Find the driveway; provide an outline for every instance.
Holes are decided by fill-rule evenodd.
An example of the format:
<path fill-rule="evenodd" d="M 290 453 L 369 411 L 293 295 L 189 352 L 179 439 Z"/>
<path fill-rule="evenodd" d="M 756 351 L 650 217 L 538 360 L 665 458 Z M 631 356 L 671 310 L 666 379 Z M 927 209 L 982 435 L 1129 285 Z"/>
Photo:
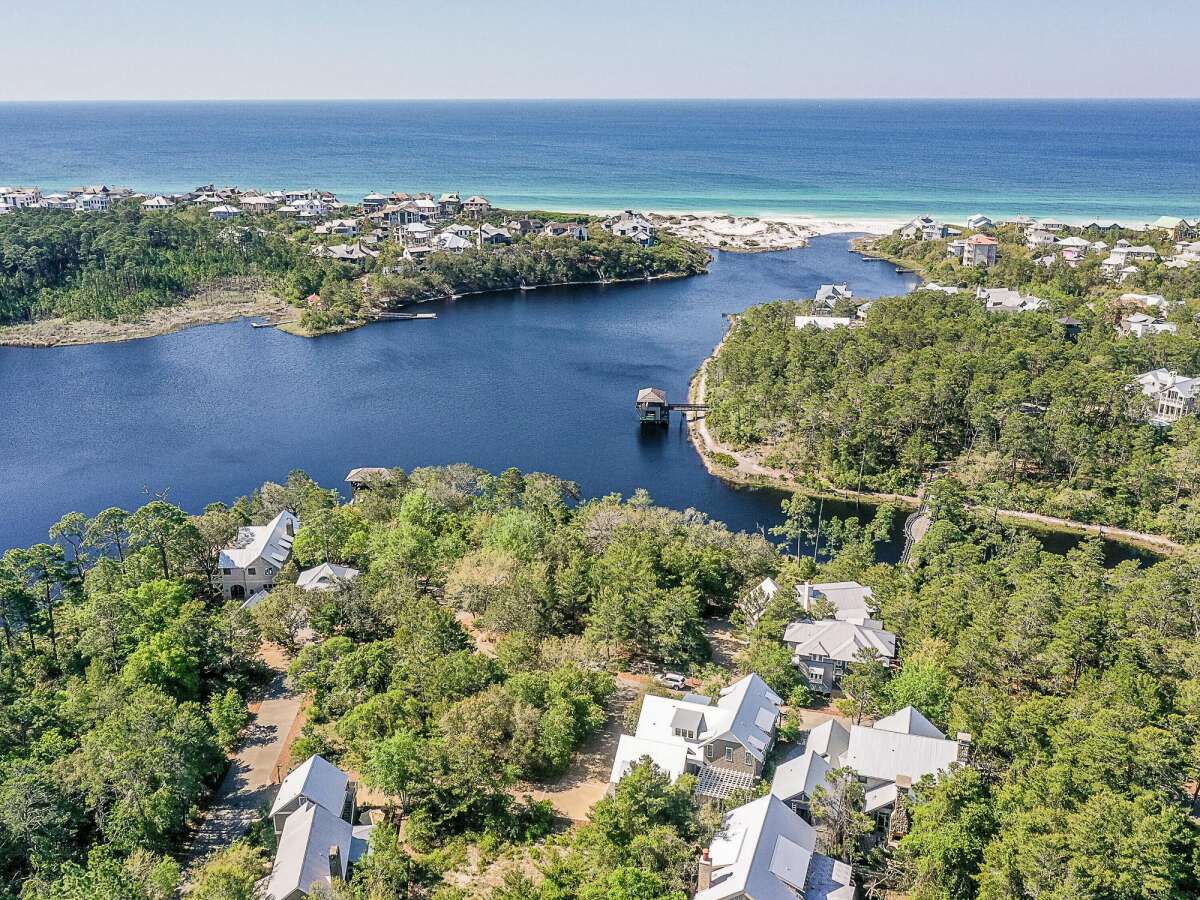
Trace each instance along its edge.
<path fill-rule="evenodd" d="M 186 884 L 188 871 L 214 852 L 225 848 L 243 835 L 258 818 L 259 807 L 273 798 L 275 787 L 287 772 L 287 761 L 284 755 L 301 707 L 302 697 L 291 692 L 285 684 L 286 661 L 282 654 L 272 648 L 264 648 L 261 656 L 276 673 L 255 709 L 237 752 L 230 762 L 229 768 L 190 843 L 183 860 Z"/>

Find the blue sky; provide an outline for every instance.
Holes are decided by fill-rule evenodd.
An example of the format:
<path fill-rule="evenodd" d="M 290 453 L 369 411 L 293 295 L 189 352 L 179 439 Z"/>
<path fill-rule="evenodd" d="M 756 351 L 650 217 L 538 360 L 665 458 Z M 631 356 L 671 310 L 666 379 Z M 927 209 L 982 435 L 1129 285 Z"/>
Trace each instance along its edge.
<path fill-rule="evenodd" d="M 326 0 L 114 0 L 0 0 L 0 100 L 108 99 L 670 97 L 1200 97 L 1200 2 L 1160 0 L 1148 5 L 1110 0 L 911 0 L 906 4 L 878 0 L 590 0 L 353 0 L 343 3 Z"/>

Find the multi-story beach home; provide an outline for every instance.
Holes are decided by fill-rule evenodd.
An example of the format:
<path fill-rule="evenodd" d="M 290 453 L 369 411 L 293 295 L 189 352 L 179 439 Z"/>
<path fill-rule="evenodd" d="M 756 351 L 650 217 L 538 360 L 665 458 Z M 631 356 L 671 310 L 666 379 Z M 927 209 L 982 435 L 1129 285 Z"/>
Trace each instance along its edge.
<path fill-rule="evenodd" d="M 805 754 L 780 764 L 773 775 L 771 793 L 805 818 L 811 817 L 811 803 L 817 787 L 830 788 L 830 771 L 844 767 L 850 768 L 864 785 L 866 793 L 864 811 L 875 819 L 878 832 L 886 832 L 900 798 L 925 776 L 934 776 L 947 772 L 954 763 L 966 763 L 970 753 L 971 735 L 962 732 L 952 741 L 913 706 L 908 706 L 868 726 L 846 724 L 835 719 L 827 720 L 809 732 Z"/>
<path fill-rule="evenodd" d="M 650 246 L 656 240 L 657 230 L 647 218 L 632 210 L 626 210 L 620 214 L 605 221 L 601 226 L 615 236 L 628 238 L 644 246 Z"/>
<path fill-rule="evenodd" d="M 900 237 L 906 240 L 911 240 L 915 239 L 925 241 L 943 239 L 949 235 L 951 229 L 944 223 L 935 220 L 931 217 L 926 215 L 918 217 L 905 225 L 899 231 Z"/>
<path fill-rule="evenodd" d="M 234 541 L 220 552 L 215 580 L 225 598 L 244 600 L 261 590 L 269 591 L 273 586 L 279 570 L 290 557 L 292 542 L 299 525 L 298 517 L 284 509 L 266 525 L 241 527 Z"/>
<path fill-rule="evenodd" d="M 1137 376 L 1135 382 L 1149 402 L 1148 420 L 1154 424 L 1167 425 L 1177 421 L 1184 416 L 1196 413 L 1197 397 L 1200 393 L 1200 377 L 1183 377 L 1164 368 L 1159 368 Z"/>
<path fill-rule="evenodd" d="M 982 214 L 976 214 L 967 219 L 966 225 L 968 229 L 975 230 L 980 230 L 989 229 L 994 227 L 994 222 L 988 217 Z"/>
<path fill-rule="evenodd" d="M 774 795 L 767 795 L 726 813 L 710 844 L 702 852 L 697 871 L 697 888 L 693 900 L 853 900 L 857 895 L 851 865 L 817 852 L 817 831 Z"/>
<path fill-rule="evenodd" d="M 224 204 L 212 207 L 209 211 L 209 217 L 216 221 L 226 221 L 240 216 L 243 212 L 238 207 L 230 205 Z"/>
<path fill-rule="evenodd" d="M 476 195 L 469 198 L 462 205 L 462 212 L 469 217 L 477 219 L 481 218 L 490 213 L 492 207 L 489 201 L 484 196 Z"/>
<path fill-rule="evenodd" d="M 963 248 L 961 256 L 961 261 L 964 266 L 975 267 L 990 267 L 995 265 L 997 258 L 998 242 L 995 238 L 985 235 L 977 234 L 962 240 Z"/>
<path fill-rule="evenodd" d="M 847 283 L 839 284 L 822 284 L 816 292 L 813 303 L 814 308 L 823 307 L 831 310 L 839 300 L 851 300 L 854 296 L 853 291 L 849 288 Z"/>
<path fill-rule="evenodd" d="M 586 226 L 577 222 L 563 222 L 553 221 L 547 223 L 543 231 L 544 235 L 551 237 L 569 237 L 579 241 L 587 241 L 589 236 Z"/>
<path fill-rule="evenodd" d="M 815 621 L 799 621 L 791 623 L 784 630 L 783 641 L 792 654 L 793 663 L 800 669 L 812 691 L 825 695 L 832 694 L 852 664 L 864 659 L 864 651 L 872 651 L 886 665 L 892 665 L 896 656 L 896 635 L 884 629 L 878 621 L 870 619 L 854 622 L 835 619 L 824 619 Z"/>
<path fill-rule="evenodd" d="M 250 195 L 243 196 L 240 202 L 242 209 L 251 214 L 259 215 L 271 212 L 279 205 L 279 201 L 275 198 L 262 195 Z"/>
<path fill-rule="evenodd" d="M 438 199 L 437 204 L 440 217 L 445 218 L 452 218 L 458 215 L 462 207 L 462 201 L 460 195 L 456 192 L 448 192 L 442 194 Z"/>
<path fill-rule="evenodd" d="M 319 756 L 312 756 L 289 774 L 280 786 L 270 811 L 277 842 L 277 850 L 264 895 L 267 900 L 294 900 L 311 895 L 327 896 L 334 882 L 346 880 L 354 863 L 368 852 L 373 825 L 355 825 L 356 803 L 355 785 L 343 771 Z"/>
<path fill-rule="evenodd" d="M 37 206 L 41 204 L 42 196 L 40 189 L 33 187 L 0 187 L 0 207 L 5 207 L 9 209 L 16 209 Z"/>
<path fill-rule="evenodd" d="M 143 201 L 139 207 L 144 211 L 149 212 L 166 210 L 174 207 L 174 203 L 161 195 L 158 195 Z"/>
<path fill-rule="evenodd" d="M 735 790 L 749 787 L 761 777 L 768 753 L 774 741 L 782 701 L 757 674 L 750 674 L 721 691 L 715 703 L 705 696 L 687 693 L 681 700 L 647 694 L 644 698 L 635 735 L 621 735 L 610 776 L 610 783 L 615 784 L 642 758 L 648 757 L 673 780 L 686 772 L 697 775 L 697 795 L 714 800 L 722 800 Z"/>
<path fill-rule="evenodd" d="M 112 201 L 107 193 L 86 193 L 77 196 L 75 199 L 75 210 L 81 212 L 89 212 L 106 211 L 110 209 Z"/>

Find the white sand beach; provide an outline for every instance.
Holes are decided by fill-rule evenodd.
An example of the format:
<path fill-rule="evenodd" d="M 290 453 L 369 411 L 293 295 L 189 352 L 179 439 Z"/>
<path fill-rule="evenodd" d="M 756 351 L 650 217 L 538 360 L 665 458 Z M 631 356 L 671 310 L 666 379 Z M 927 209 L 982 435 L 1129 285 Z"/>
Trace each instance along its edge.
<path fill-rule="evenodd" d="M 898 221 L 821 218 L 804 216 L 752 216 L 715 213 L 662 213 L 652 212 L 647 214 L 651 221 L 661 229 L 712 248 L 744 252 L 762 252 L 803 247 L 811 237 L 824 234 L 845 233 L 885 234 L 904 223 Z"/>

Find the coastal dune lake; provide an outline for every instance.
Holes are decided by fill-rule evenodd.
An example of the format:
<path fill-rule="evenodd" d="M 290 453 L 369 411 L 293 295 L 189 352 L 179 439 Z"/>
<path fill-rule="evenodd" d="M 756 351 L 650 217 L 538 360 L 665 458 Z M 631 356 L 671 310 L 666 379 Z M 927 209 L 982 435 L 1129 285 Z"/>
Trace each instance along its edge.
<path fill-rule="evenodd" d="M 134 508 L 158 490 L 188 510 L 235 498 L 301 467 L 325 485 L 342 487 L 346 472 L 356 466 L 423 466 L 465 462 L 496 472 L 508 467 L 549 472 L 578 482 L 585 498 L 645 487 L 660 505 L 696 508 L 740 531 L 767 528 L 779 521 L 780 492 L 730 487 L 709 475 L 676 418 L 670 430 L 640 430 L 633 405 L 637 389 L 653 384 L 682 401 L 693 373 L 725 332 L 724 315 L 770 299 L 811 297 L 820 283 L 847 281 L 860 298 L 904 293 L 916 285 L 915 277 L 849 253 L 847 235 L 822 236 L 801 250 L 751 255 L 717 253 L 708 275 L 658 282 L 518 291 L 424 304 L 438 320 L 385 322 L 312 341 L 238 322 L 123 343 L 46 349 L 0 348 L 0 549 L 45 540 L 48 527 L 70 509 L 92 514 L 110 505 Z M 872 515 L 871 507 L 825 502 L 826 516 Z M 895 560 L 901 549 L 900 522 L 880 557 Z M 1069 546 L 1074 539 L 1054 535 L 1055 547 Z"/>
<path fill-rule="evenodd" d="M 72 508 L 91 514 L 109 505 L 134 507 L 159 490 L 190 511 L 247 493 L 267 479 L 279 480 L 300 467 L 327 486 L 340 486 L 349 468 L 378 465 L 410 468 L 464 461 L 496 472 L 510 466 L 553 473 L 577 481 L 586 497 L 647 488 L 657 502 L 676 508 L 695 507 L 739 530 L 768 527 L 780 519 L 778 492 L 734 489 L 707 474 L 677 418 L 669 431 L 641 431 L 633 404 L 637 389 L 654 384 L 681 402 L 692 374 L 725 333 L 725 314 L 774 298 L 811 296 L 822 282 L 847 281 L 860 297 L 905 293 L 915 278 L 849 253 L 846 235 L 817 238 L 806 249 L 759 255 L 716 254 L 709 275 L 657 282 L 510 292 L 425 304 L 438 320 L 385 322 L 312 341 L 238 322 L 123 343 L 46 349 L 0 348 L 0 549 L 45 539 L 48 526 Z"/>

